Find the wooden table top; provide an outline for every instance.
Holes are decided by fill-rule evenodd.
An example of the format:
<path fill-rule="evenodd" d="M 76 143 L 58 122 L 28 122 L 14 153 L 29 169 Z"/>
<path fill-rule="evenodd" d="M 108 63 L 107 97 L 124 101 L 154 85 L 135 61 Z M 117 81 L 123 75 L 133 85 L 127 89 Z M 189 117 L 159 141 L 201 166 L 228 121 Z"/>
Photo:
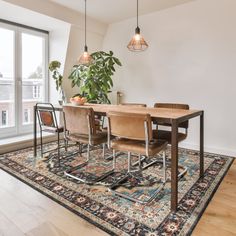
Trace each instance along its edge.
<path fill-rule="evenodd" d="M 110 111 L 129 112 L 129 113 L 150 114 L 152 118 L 162 119 L 166 120 L 179 119 L 183 120 L 186 119 L 186 120 L 197 116 L 201 114 L 203 110 L 189 110 L 177 109 L 163 108 L 143 107 L 137 107 L 126 105 L 120 105 L 100 104 L 95 104 L 85 103 L 82 107 L 92 107 L 95 112 L 104 114 Z M 69 103 L 65 105 L 73 106 L 75 106 L 70 103 Z"/>

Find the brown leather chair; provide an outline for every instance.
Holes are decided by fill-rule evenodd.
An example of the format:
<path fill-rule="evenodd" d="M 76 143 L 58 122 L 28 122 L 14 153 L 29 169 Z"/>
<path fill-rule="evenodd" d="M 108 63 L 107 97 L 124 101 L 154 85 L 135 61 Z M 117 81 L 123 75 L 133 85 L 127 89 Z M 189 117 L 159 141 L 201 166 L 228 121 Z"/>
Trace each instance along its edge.
<path fill-rule="evenodd" d="M 166 126 L 171 127 L 171 125 L 170 124 L 162 123 L 157 123 L 157 129 L 153 134 L 155 138 L 159 138 L 162 139 L 167 140 L 170 145 L 171 143 L 171 131 L 158 129 L 158 125 Z M 154 108 L 163 108 L 178 109 L 189 110 L 189 105 L 185 104 L 164 103 L 163 103 L 155 103 L 154 106 Z M 187 138 L 187 135 L 189 123 L 190 122 L 186 121 L 184 122 L 179 124 L 179 128 L 185 129 L 184 130 L 184 132 L 178 132 L 178 142 L 180 142 Z"/>
<path fill-rule="evenodd" d="M 147 105 L 146 104 L 136 103 L 120 103 L 122 104 L 118 104 L 121 105 L 129 106 L 138 107 L 147 107 Z"/>
<path fill-rule="evenodd" d="M 138 202 L 143 203 L 149 202 L 156 197 L 157 194 L 164 185 L 166 180 L 165 155 L 165 150 L 167 145 L 167 141 L 153 139 L 152 130 L 152 125 L 151 118 L 149 114 L 141 114 L 121 112 L 110 112 L 107 114 L 108 120 L 108 144 L 113 150 L 113 157 L 115 162 L 116 151 L 128 152 L 128 166 L 127 175 L 116 183 L 111 186 L 109 190 L 118 195 L 127 199 Z M 131 171 L 131 153 L 139 154 L 139 161 L 142 154 L 147 157 L 155 155 L 163 150 L 163 185 L 155 191 L 155 193 L 146 201 L 142 201 L 140 200 L 121 193 L 114 190 L 119 184 L 121 182 L 125 181 L 128 177 L 132 176 Z M 111 135 L 117 138 L 110 140 Z M 140 162 L 140 166 L 142 170 L 142 168 Z M 115 169 L 115 163 L 114 166 Z"/>
<path fill-rule="evenodd" d="M 170 124 L 162 123 L 158 122 L 160 123 L 157 123 L 157 130 L 154 130 L 153 135 L 156 138 L 164 139 L 168 141 L 169 144 L 171 144 L 171 131 L 158 129 L 158 125 L 166 126 L 171 127 L 171 125 Z M 156 108 L 165 108 L 178 109 L 189 110 L 189 105 L 185 104 L 166 103 L 155 103 L 154 106 Z M 184 121 L 186 122 L 180 123 L 178 127 L 184 129 L 184 132 L 178 132 L 178 142 L 180 142 L 187 138 L 188 130 L 188 125 L 189 127 L 188 121 Z"/>
<path fill-rule="evenodd" d="M 78 107 L 67 105 L 69 106 L 63 106 L 64 117 L 65 125 L 66 130 L 65 135 L 66 140 L 73 141 L 77 143 L 80 147 L 80 150 L 82 150 L 82 146 L 83 144 L 87 145 L 87 158 L 86 162 L 79 166 L 78 165 L 78 169 L 84 166 L 88 163 L 90 156 L 90 147 L 98 145 L 103 144 L 103 158 L 105 155 L 105 144 L 107 141 L 107 132 L 101 131 L 96 128 L 95 117 L 94 112 L 92 108 L 82 107 Z M 106 173 L 99 177 L 93 182 L 89 182 L 85 179 L 81 179 L 71 174 L 71 170 L 64 173 L 66 175 L 73 178 L 88 184 L 92 184 L 102 179 L 111 174 L 113 170 Z"/>
<path fill-rule="evenodd" d="M 43 154 L 54 151 L 52 150 L 43 151 L 43 132 L 45 132 L 57 135 L 57 154 L 59 162 L 60 165 L 60 148 L 62 147 L 60 144 L 60 133 L 63 133 L 64 131 L 64 127 L 59 125 L 57 119 L 55 110 L 54 106 L 50 103 L 37 103 L 36 106 L 36 112 L 39 124 L 40 132 L 40 139 L 41 153 L 41 157 L 43 157 Z M 63 146 L 66 150 L 67 146 L 65 141 L 65 146 Z"/>
<path fill-rule="evenodd" d="M 146 104 L 136 103 L 120 103 L 119 105 L 125 106 L 138 107 L 147 107 L 147 106 Z M 107 127 L 104 127 L 104 116 L 99 116 L 97 117 L 101 117 L 100 120 L 98 118 L 97 125 L 98 123 L 97 127 L 102 130 L 105 129 L 106 131 Z"/>
<path fill-rule="evenodd" d="M 159 125 L 167 127 L 171 127 L 171 125 L 166 123 L 162 123 L 158 122 L 157 125 L 157 129 L 153 131 L 153 134 L 154 138 L 162 139 L 168 141 L 168 144 L 171 144 L 171 132 L 170 130 L 166 130 L 160 129 L 158 127 Z M 154 108 L 163 108 L 178 109 L 189 110 L 189 106 L 188 104 L 184 104 L 166 103 L 155 103 L 154 106 Z M 179 124 L 178 128 L 184 130 L 182 131 L 179 130 L 178 133 L 177 138 L 178 136 L 178 142 L 180 142 L 186 139 L 187 138 L 189 123 L 190 122 L 186 121 L 184 122 Z M 183 167 L 181 168 L 185 169 L 179 174 L 179 178 L 183 176 L 187 171 L 187 168 Z"/>

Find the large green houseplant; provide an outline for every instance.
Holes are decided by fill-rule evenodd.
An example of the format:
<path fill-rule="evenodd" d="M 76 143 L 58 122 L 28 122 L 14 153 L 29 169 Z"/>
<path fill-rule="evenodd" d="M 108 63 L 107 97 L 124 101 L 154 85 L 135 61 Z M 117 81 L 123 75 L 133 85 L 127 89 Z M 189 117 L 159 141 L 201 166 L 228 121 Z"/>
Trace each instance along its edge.
<path fill-rule="evenodd" d="M 91 54 L 93 61 L 94 62 L 87 66 L 85 65 L 75 65 L 72 69 L 72 71 L 69 77 L 72 87 L 77 86 L 80 88 L 80 92 L 81 96 L 86 97 L 88 102 L 95 103 L 110 103 L 108 96 L 108 94 L 113 86 L 112 76 L 114 75 L 116 65 L 121 66 L 120 60 L 114 56 L 112 50 L 108 53 L 103 51 L 99 51 Z"/>

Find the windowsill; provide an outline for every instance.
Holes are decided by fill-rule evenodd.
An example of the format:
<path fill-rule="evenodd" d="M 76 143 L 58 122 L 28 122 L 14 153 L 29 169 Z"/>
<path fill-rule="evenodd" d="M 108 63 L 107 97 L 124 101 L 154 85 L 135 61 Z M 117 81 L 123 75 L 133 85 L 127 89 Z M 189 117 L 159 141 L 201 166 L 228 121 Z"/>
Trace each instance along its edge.
<path fill-rule="evenodd" d="M 8 138 L 10 137 L 0 139 L 0 154 L 1 154 L 17 150 L 24 148 L 31 147 L 33 146 L 33 134 L 28 134 L 24 135 L 18 136 Z M 55 136 L 55 135 L 47 133 L 44 133 L 43 136 L 43 140 L 44 144 L 46 142 L 53 141 Z M 37 138 L 38 145 L 40 141 L 39 139 L 40 135 L 38 133 L 37 137 L 38 139 Z"/>

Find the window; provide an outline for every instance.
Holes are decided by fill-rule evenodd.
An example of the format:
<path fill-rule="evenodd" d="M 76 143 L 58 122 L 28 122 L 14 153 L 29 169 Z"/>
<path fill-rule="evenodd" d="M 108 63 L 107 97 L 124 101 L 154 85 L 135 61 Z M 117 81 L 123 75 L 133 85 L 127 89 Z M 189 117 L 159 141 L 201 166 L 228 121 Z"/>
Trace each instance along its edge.
<path fill-rule="evenodd" d="M 30 109 L 24 109 L 23 119 L 23 123 L 25 124 L 30 123 Z"/>
<path fill-rule="evenodd" d="M 0 113 L 2 113 L 1 116 L 2 116 L 1 121 L 1 126 L 3 127 L 8 125 L 8 111 L 4 110 Z"/>
<path fill-rule="evenodd" d="M 41 98 L 41 87 L 37 85 L 38 86 L 33 86 L 33 98 L 36 99 Z"/>
<path fill-rule="evenodd" d="M 0 36 L 1 34 L 0 55 L 0 138 L 17 135 L 25 133 L 31 133 L 33 129 L 32 117 L 34 105 L 38 102 L 47 102 L 48 94 L 48 32 L 42 30 L 38 30 L 30 27 L 20 25 L 0 19 Z"/>

